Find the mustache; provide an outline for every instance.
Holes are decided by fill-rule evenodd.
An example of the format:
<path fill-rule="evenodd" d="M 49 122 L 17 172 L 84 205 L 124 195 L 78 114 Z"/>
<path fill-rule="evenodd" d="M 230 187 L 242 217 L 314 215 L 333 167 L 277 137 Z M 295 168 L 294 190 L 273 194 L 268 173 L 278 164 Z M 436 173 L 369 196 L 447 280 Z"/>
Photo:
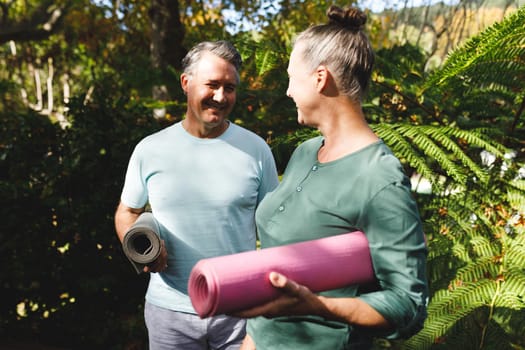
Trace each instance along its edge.
<path fill-rule="evenodd" d="M 207 107 L 218 109 L 222 109 L 226 108 L 229 104 L 228 102 L 219 103 L 211 100 L 207 100 L 209 101 L 204 101 L 203 105 Z"/>

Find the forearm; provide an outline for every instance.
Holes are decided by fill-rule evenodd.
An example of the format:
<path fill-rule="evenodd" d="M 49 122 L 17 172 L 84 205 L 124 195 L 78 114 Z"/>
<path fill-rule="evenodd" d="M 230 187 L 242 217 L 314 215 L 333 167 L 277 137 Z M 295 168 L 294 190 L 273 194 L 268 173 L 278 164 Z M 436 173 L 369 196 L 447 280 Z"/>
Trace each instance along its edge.
<path fill-rule="evenodd" d="M 115 213 L 114 221 L 115 223 L 115 229 L 120 241 L 122 242 L 125 234 L 129 229 L 135 222 L 140 214 L 144 212 L 144 208 L 130 208 L 120 202 Z"/>
<path fill-rule="evenodd" d="M 264 316 L 268 318 L 296 315 L 316 315 L 327 319 L 341 322 L 356 326 L 374 328 L 386 330 L 393 328 L 389 323 L 381 314 L 368 304 L 359 298 L 337 298 L 325 297 L 314 294 L 306 287 L 295 282 L 276 272 L 270 272 L 269 279 L 273 286 L 282 290 L 281 296 L 267 303 L 236 313 L 234 316 L 248 318 L 259 316 Z"/>
<path fill-rule="evenodd" d="M 320 316 L 353 325 L 363 327 L 385 329 L 389 329 L 392 327 L 386 319 L 377 311 L 359 298 L 329 298 L 318 296 L 319 300 L 325 308 Z"/>

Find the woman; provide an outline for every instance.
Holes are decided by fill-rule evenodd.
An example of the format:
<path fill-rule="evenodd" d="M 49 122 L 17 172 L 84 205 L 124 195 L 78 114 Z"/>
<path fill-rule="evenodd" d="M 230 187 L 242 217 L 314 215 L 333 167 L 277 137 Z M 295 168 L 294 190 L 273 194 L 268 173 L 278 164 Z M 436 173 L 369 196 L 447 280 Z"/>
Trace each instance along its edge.
<path fill-rule="evenodd" d="M 288 69 L 289 83 L 287 94 L 296 103 L 299 123 L 317 128 L 322 135 L 305 142 L 296 149 L 289 162 L 281 183 L 276 190 L 265 197 L 255 214 L 262 247 L 264 248 L 340 234 L 357 230 L 364 232 L 368 237 L 377 286 L 353 286 L 317 294 L 273 271 L 270 275 L 270 282 L 284 293 L 272 302 L 235 314 L 248 319 L 247 335 L 241 350 L 292 349 L 369 349 L 374 336 L 395 338 L 408 337 L 420 330 L 426 317 L 427 296 L 426 265 L 427 252 L 418 211 L 410 191 L 410 184 L 402 169 L 400 162 L 368 126 L 361 107 L 361 99 L 368 86 L 375 56 L 363 29 L 367 16 L 358 9 L 332 6 L 327 12 L 329 23 L 311 27 L 297 37 L 291 55 Z"/>

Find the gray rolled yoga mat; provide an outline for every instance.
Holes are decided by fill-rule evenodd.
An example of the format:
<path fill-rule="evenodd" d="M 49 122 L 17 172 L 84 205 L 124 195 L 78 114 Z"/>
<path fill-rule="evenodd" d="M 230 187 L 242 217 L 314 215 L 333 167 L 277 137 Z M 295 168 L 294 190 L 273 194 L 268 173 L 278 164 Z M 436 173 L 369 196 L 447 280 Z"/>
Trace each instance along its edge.
<path fill-rule="evenodd" d="M 160 253 L 161 247 L 161 241 L 159 236 L 160 230 L 159 225 L 151 212 L 145 212 L 140 215 L 136 221 L 126 233 L 122 243 L 124 252 L 138 274 L 142 273 L 145 266 L 156 260 Z"/>

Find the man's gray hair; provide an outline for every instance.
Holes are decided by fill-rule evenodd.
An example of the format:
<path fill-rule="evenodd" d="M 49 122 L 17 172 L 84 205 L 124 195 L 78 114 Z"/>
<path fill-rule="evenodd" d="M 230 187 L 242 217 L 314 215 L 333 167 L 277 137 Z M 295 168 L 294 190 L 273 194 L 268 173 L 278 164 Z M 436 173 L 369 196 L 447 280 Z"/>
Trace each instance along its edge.
<path fill-rule="evenodd" d="M 237 80 L 239 80 L 239 71 L 242 65 L 242 59 L 240 54 L 234 46 L 230 42 L 223 40 L 217 41 L 205 41 L 198 44 L 193 47 L 182 60 L 182 66 L 183 72 L 189 75 L 192 74 L 196 64 L 200 61 L 204 53 L 209 52 L 225 60 L 230 63 L 236 68 L 237 74 Z"/>

